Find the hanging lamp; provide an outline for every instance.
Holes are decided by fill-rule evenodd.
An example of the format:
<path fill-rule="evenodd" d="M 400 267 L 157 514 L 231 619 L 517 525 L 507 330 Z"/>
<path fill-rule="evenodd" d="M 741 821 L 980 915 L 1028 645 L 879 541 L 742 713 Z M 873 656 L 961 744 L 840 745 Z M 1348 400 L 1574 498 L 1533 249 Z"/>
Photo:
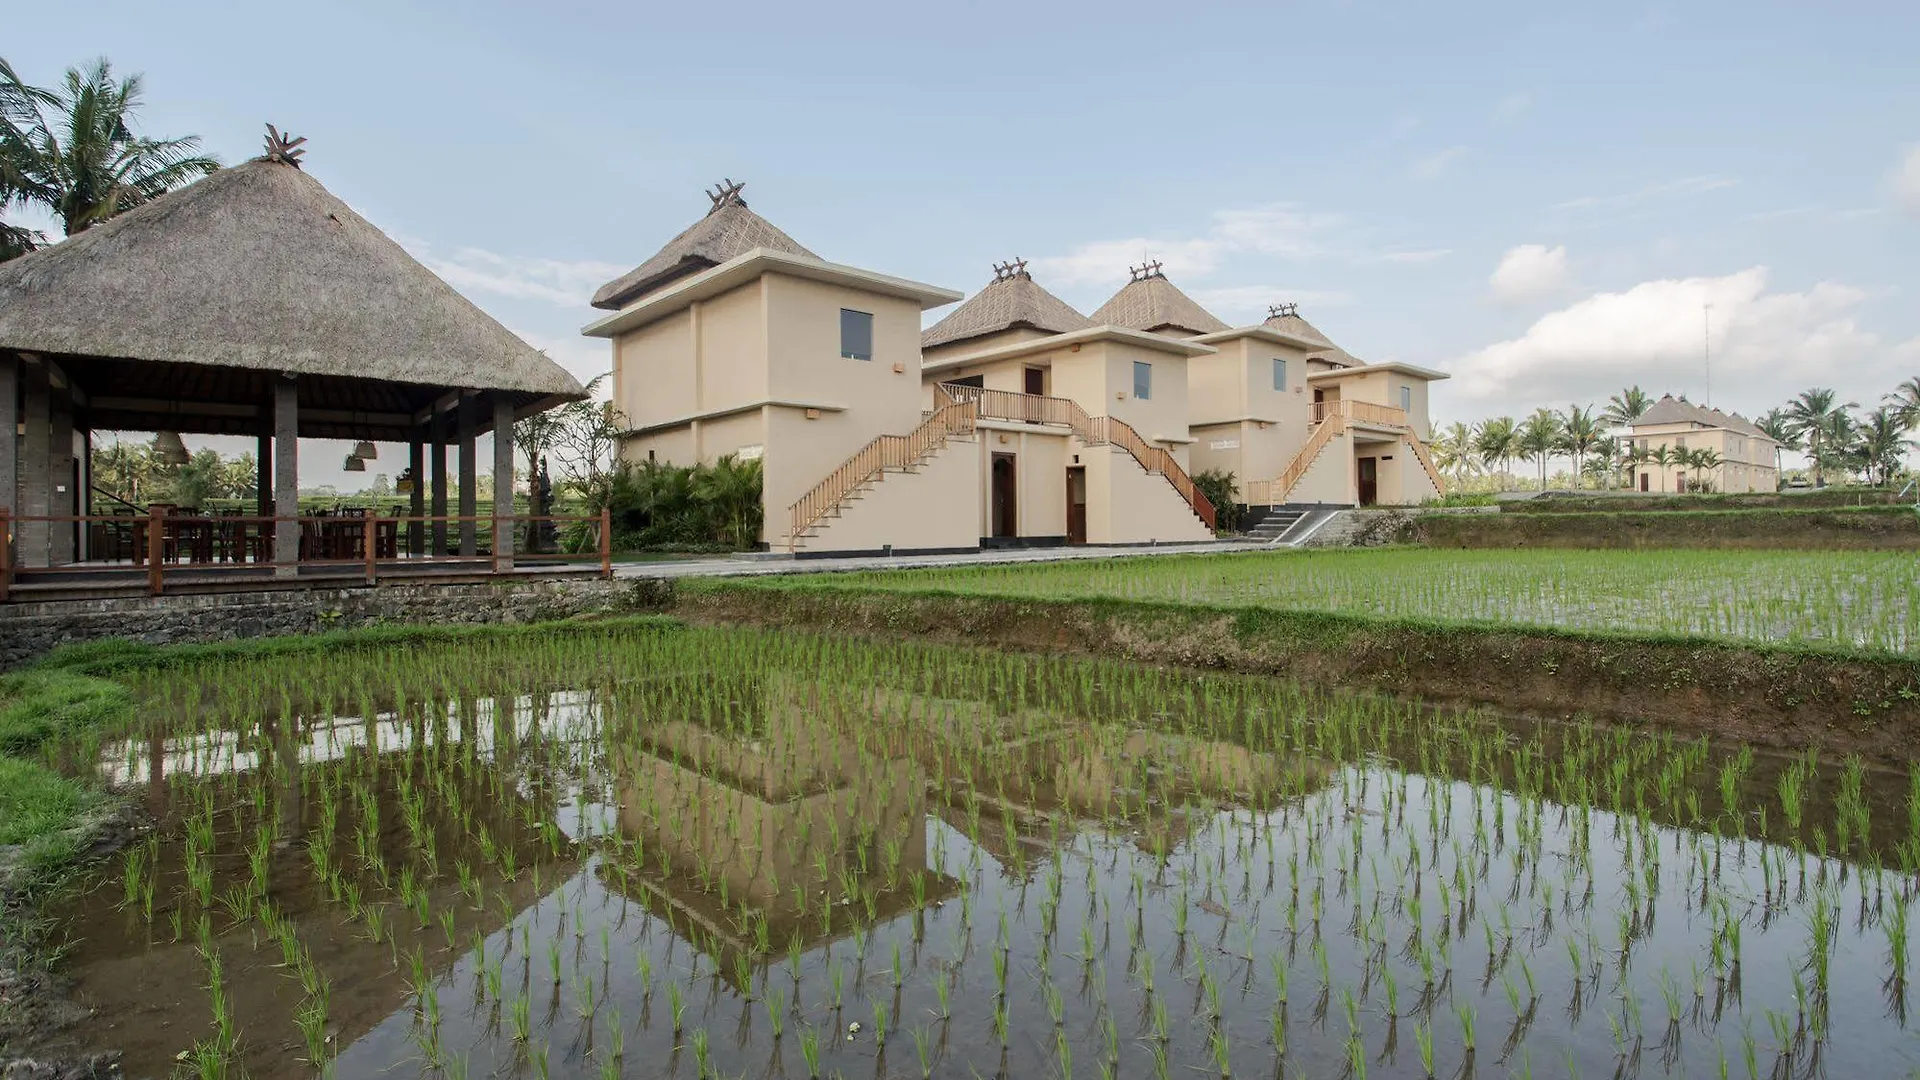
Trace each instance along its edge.
<path fill-rule="evenodd" d="M 344 471 L 353 472 L 363 472 L 367 470 L 363 459 L 354 455 L 348 455 L 345 459 L 343 465 Z"/>
<path fill-rule="evenodd" d="M 377 448 L 371 441 L 361 440 L 354 446 L 353 455 L 363 460 L 377 460 L 378 455 Z"/>

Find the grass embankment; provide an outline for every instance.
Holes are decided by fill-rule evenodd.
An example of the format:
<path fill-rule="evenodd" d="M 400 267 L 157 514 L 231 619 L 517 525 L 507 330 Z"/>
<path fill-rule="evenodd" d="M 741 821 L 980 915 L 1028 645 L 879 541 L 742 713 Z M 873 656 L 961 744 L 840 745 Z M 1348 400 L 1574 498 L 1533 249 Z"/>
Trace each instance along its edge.
<path fill-rule="evenodd" d="M 1407 539 L 1438 548 L 1509 548 L 1532 547 L 1624 549 L 1673 548 L 1852 550 L 1920 550 L 1920 514 L 1905 506 L 1877 506 L 1818 509 L 1690 509 L 1630 510 L 1602 506 L 1592 509 L 1465 515 L 1424 514 L 1414 519 Z"/>
<path fill-rule="evenodd" d="M 876 589 L 847 579 L 690 579 L 675 583 L 674 610 L 688 618 L 890 637 L 908 634 L 961 643 L 1079 651 L 1150 661 L 1266 674 L 1570 717 L 1637 725 L 1650 723 L 1777 746 L 1815 746 L 1890 761 L 1912 760 L 1920 727 L 1920 658 L 1853 648 L 1735 642 L 1690 635 L 1522 626 L 1189 601 L 989 596 L 933 587 Z"/>

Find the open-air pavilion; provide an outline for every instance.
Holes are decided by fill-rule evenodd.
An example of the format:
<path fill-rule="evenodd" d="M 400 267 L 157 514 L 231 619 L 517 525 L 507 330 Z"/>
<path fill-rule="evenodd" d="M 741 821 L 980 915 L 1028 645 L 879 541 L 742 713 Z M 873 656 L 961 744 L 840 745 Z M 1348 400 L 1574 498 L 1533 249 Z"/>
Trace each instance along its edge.
<path fill-rule="evenodd" d="M 14 438 L 0 438 L 0 540 L 0 598 L 70 590 L 83 581 L 102 588 L 246 582 L 261 588 L 348 574 L 496 572 L 513 564 L 513 457 L 511 436 L 494 439 L 490 466 L 496 499 L 488 521 L 476 517 L 477 435 L 510 432 L 514 420 L 587 395 L 577 379 L 473 305 L 302 170 L 297 145 L 273 134 L 266 155 L 218 172 L 47 248 L 0 265 L 0 403 Z M 104 431 L 160 432 L 158 445 L 178 447 L 178 433 L 257 438 L 258 500 L 252 515 L 201 516 L 155 505 L 90 516 L 90 438 Z M 405 445 L 411 481 L 404 514 L 344 523 L 303 518 L 297 500 L 300 438 Z M 459 502 L 448 508 L 450 448 Z"/>

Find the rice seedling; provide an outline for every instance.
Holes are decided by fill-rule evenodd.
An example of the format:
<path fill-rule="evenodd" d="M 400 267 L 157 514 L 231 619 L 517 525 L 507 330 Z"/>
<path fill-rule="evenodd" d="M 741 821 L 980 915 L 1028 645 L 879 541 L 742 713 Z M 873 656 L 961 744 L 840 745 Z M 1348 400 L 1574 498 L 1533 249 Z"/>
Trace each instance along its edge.
<path fill-rule="evenodd" d="M 355 1068 L 595 1073 L 669 1071 L 677 1053 L 705 1075 L 828 1073 L 832 1053 L 878 1053 L 902 1024 L 921 1073 L 1161 1075 L 1275 1059 L 1352 1074 L 1426 1075 L 1496 1053 L 1481 1031 L 1501 1032 L 1498 1071 L 1524 1076 L 1534 1051 L 1568 1055 L 1565 1074 L 1631 1073 L 1643 1045 L 1658 1046 L 1672 1075 L 1769 1072 L 1760 1052 L 1850 1075 L 1887 1075 L 1908 971 L 1920 773 L 1570 721 L 1544 722 L 1270 680 L 1071 657 L 753 631 L 614 627 L 519 639 L 179 665 L 141 676 L 137 687 L 155 730 L 100 750 L 103 769 L 129 783 L 150 777 L 154 737 L 163 740 L 169 815 L 74 912 L 81 989 L 110 1008 L 118 989 L 92 956 L 191 960 L 194 1015 L 172 1053 L 267 1080 L 295 1073 L 269 1046 L 297 1038 L 302 1076 L 351 1057 Z M 285 977 L 286 1000 L 237 1008 L 221 958 L 253 955 Z M 384 1008 L 400 1015 L 403 1051 L 360 1040 Z M 254 1008 L 281 1010 L 266 1032 L 240 1030 Z M 1411 1023 L 1415 1054 L 1389 1052 L 1400 1024 Z M 145 926 L 163 911 L 177 944 Z M 169 1073 L 172 1055 L 131 1069 Z"/>

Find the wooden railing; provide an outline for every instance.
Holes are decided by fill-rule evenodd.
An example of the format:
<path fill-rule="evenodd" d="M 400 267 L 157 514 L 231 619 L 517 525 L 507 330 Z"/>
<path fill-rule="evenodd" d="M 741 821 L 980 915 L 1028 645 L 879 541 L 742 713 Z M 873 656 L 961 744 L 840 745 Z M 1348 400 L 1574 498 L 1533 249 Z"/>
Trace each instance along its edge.
<path fill-rule="evenodd" d="M 1431 480 L 1438 494 L 1442 496 L 1446 495 L 1446 486 L 1441 474 L 1431 456 L 1427 446 L 1410 431 L 1405 440 L 1412 449 Z"/>
<path fill-rule="evenodd" d="M 954 384 L 939 384 L 936 389 L 936 401 L 973 401 L 978 407 L 978 418 L 1066 426 L 1087 446 L 1112 444 L 1126 449 L 1146 472 L 1163 475 L 1210 529 L 1216 528 L 1217 511 L 1177 461 L 1166 449 L 1152 445 L 1127 423 L 1111 416 L 1092 417 L 1073 399 L 1011 392 Z"/>
<path fill-rule="evenodd" d="M 1325 422 L 1316 424 L 1309 439 L 1278 478 L 1265 481 L 1250 481 L 1244 484 L 1243 491 L 1248 505 L 1280 505 L 1285 503 L 1294 486 L 1301 480 L 1333 439 L 1347 428 L 1344 413 L 1332 409 L 1324 415 Z"/>
<path fill-rule="evenodd" d="M 849 494 L 887 468 L 904 468 L 918 462 L 933 451 L 945 446 L 949 436 L 970 435 L 974 430 L 978 409 L 973 401 L 949 401 L 938 408 L 911 433 L 903 436 L 887 435 L 878 436 L 859 450 L 790 507 L 789 552 L 796 550 L 802 534 L 834 510 Z"/>
<path fill-rule="evenodd" d="M 371 585 L 386 571 L 416 568 L 462 569 L 485 559 L 489 573 L 508 571 L 514 563 L 597 561 L 602 577 L 611 577 L 611 520 L 607 509 L 593 515 L 340 515 L 292 517 L 183 514 L 156 507 L 141 515 L 19 515 L 0 510 L 0 601 L 4 601 L 21 573 L 42 570 L 85 571 L 144 570 L 150 594 L 163 594 L 167 575 L 188 572 L 236 576 L 288 567 L 354 568 Z M 15 548 L 21 527 L 30 525 L 77 528 L 88 532 L 88 557 L 47 567 L 21 567 Z M 463 526 L 472 529 L 476 547 L 485 538 L 488 555 L 433 554 L 424 541 L 430 527 L 457 543 Z M 500 529 L 515 537 L 542 532 L 544 526 L 559 526 L 569 550 L 549 551 L 491 541 Z M 283 523 L 300 531 L 294 563 L 277 563 L 276 532 Z"/>
<path fill-rule="evenodd" d="M 1133 427 L 1118 418 L 1107 416 L 1093 419 L 1090 426 L 1096 438 L 1084 440 L 1093 443 L 1109 443 L 1125 448 L 1147 472 L 1161 474 L 1188 503 L 1194 512 L 1211 531 L 1217 529 L 1217 511 L 1169 451 L 1149 444 Z"/>
<path fill-rule="evenodd" d="M 1335 401 L 1315 402 L 1309 405 L 1309 424 L 1319 424 L 1328 417 L 1337 415 L 1351 421 L 1393 427 L 1405 428 L 1410 427 L 1407 411 L 1397 408 L 1358 400 L 1340 399 Z"/>

